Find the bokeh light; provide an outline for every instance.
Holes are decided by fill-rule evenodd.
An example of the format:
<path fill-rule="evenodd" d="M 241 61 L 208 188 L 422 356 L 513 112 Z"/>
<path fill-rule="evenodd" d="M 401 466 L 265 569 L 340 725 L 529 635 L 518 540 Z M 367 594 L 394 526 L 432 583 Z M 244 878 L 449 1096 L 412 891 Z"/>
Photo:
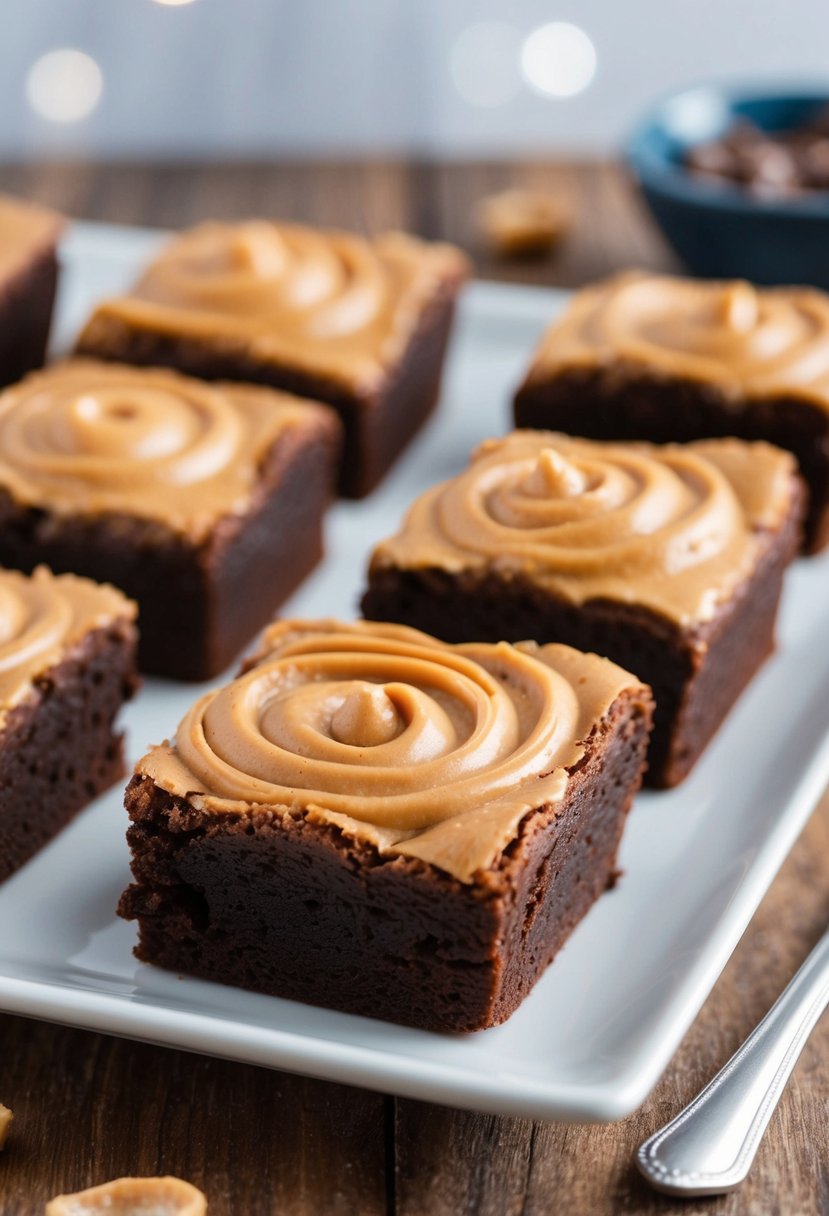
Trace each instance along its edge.
<path fill-rule="evenodd" d="M 525 79 L 532 88 L 543 95 L 561 98 L 574 96 L 586 89 L 595 75 L 597 58 L 595 48 L 589 36 L 578 26 L 564 22 L 552 22 L 537 28 L 528 35 L 521 50 L 521 69 Z"/>
<path fill-rule="evenodd" d="M 70 48 L 49 51 L 34 62 L 26 77 L 26 96 L 33 110 L 41 117 L 56 123 L 75 123 L 89 116 L 98 104 L 103 90 L 103 77 L 97 62 L 86 53 Z"/>
<path fill-rule="evenodd" d="M 521 40 L 520 32 L 509 23 L 498 21 L 486 21 L 471 25 L 462 31 L 452 47 L 450 65 L 453 81 L 459 94 L 469 105 L 485 108 L 497 107 L 511 100 L 520 91 L 521 81 L 517 65 Z"/>

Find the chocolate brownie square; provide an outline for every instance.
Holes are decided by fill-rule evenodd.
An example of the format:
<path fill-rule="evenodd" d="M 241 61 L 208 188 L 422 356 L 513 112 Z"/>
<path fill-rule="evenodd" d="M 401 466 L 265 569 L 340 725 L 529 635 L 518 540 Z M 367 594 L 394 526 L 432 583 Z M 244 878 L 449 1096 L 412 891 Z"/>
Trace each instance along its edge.
<path fill-rule="evenodd" d="M 345 435 L 340 474 L 341 493 L 361 498 L 376 485 L 435 406 L 456 297 L 468 271 L 465 257 L 450 245 L 428 243 L 400 233 L 387 233 L 370 240 L 351 234 L 265 221 L 249 221 L 235 224 L 206 223 L 174 238 L 145 272 L 129 295 L 100 304 L 77 341 L 79 353 L 131 363 L 163 365 L 209 380 L 236 380 L 264 384 L 329 404 L 340 414 Z"/>
<path fill-rule="evenodd" d="M 461 639 L 554 641 L 606 655 L 653 687 L 656 710 L 646 781 L 657 786 L 674 786 L 686 776 L 744 687 L 774 646 L 774 623 L 784 573 L 800 538 L 803 492 L 792 456 L 768 445 L 730 440 L 701 441 L 687 446 L 599 443 L 547 432 L 521 431 L 481 446 L 465 473 L 428 491 L 414 503 L 398 535 L 376 547 L 362 610 L 369 619 L 399 621 L 453 642 Z"/>
<path fill-rule="evenodd" d="M 41 366 L 45 357 L 58 278 L 57 244 L 63 225 L 63 218 L 48 209 L 0 194 L 0 386 L 12 383 L 28 372 Z"/>
<path fill-rule="evenodd" d="M 323 516 L 332 494 L 340 439 L 338 419 L 330 409 L 256 386 L 209 384 L 166 371 L 73 360 L 34 374 L 0 395 L 0 564 L 28 571 L 40 563 L 116 585 L 138 602 L 140 614 L 140 663 L 142 670 L 184 680 L 204 680 L 224 669 L 321 558 Z"/>
<path fill-rule="evenodd" d="M 729 436 L 772 443 L 793 453 L 809 490 L 804 535 L 804 550 L 815 553 L 829 542 L 829 296 L 817 290 L 799 287 L 759 289 L 746 282 L 715 282 L 627 273 L 579 292 L 563 315 L 545 334 L 515 399 L 514 413 L 517 426 L 559 431 L 600 440 L 641 440 L 663 443 Z"/>
<path fill-rule="evenodd" d="M 639 785 L 652 708 L 650 690 L 613 663 L 560 646 L 449 645 L 399 626 L 285 621 L 271 627 L 246 673 L 200 700 L 181 723 L 175 741 L 155 748 L 140 762 L 127 792 L 134 882 L 121 899 L 120 914 L 139 921 L 138 958 L 170 969 L 279 996 L 439 1031 L 471 1031 L 503 1021 L 515 1010 L 592 904 L 615 881 L 617 849 L 628 809 Z"/>
<path fill-rule="evenodd" d="M 136 649 L 135 606 L 115 589 L 69 575 L 57 576 L 41 567 L 30 578 L 13 571 L 0 571 L 0 847 L 0 881 L 5 880 L 67 824 L 82 807 L 121 777 L 124 771 L 122 737 L 113 728 L 117 712 L 136 690 L 135 653 Z"/>

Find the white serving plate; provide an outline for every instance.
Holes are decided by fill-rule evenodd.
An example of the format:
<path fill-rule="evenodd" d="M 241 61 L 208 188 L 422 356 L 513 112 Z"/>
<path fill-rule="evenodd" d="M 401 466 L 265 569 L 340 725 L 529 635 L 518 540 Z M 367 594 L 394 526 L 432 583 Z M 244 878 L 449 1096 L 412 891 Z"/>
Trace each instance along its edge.
<path fill-rule="evenodd" d="M 595 906 L 528 999 L 504 1026 L 475 1035 L 444 1037 L 176 976 L 135 962 L 131 952 L 136 930 L 113 915 L 117 898 L 129 879 L 124 813 L 118 788 L 99 800 L 0 890 L 0 1008 L 31 1016 L 464 1107 L 546 1119 L 611 1120 L 625 1116 L 644 1100 L 686 1032 L 829 779 L 829 645 L 829 559 L 799 561 L 786 586 L 778 652 L 749 689 L 688 781 L 672 793 L 641 794 L 631 815 L 622 851 L 623 882 Z M 562 292 L 476 283 L 464 297 L 440 412 L 385 483 L 367 502 L 338 504 L 328 522 L 328 559 L 284 611 L 304 615 L 354 615 L 370 545 L 393 528 L 408 502 L 425 486 L 460 469 L 477 440 L 508 428 L 510 393 L 543 325 L 562 304 Z M 56 344 L 65 346 L 97 296 L 126 284 L 159 238 L 154 233 L 78 225 L 67 237 Z M 170 733 L 198 690 L 150 680 L 127 714 L 131 756 Z"/>

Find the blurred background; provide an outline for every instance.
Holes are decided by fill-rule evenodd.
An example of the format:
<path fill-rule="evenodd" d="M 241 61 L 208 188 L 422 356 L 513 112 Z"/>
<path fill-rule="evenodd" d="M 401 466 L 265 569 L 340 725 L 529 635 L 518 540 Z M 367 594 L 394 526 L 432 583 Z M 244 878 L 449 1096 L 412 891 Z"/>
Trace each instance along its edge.
<path fill-rule="evenodd" d="M 829 1 L 817 0 L 471 0 L 3 0 L 0 47 L 0 189 L 43 201 L 75 217 L 172 228 L 211 218 L 267 215 L 369 232 L 395 226 L 458 243 L 475 257 L 481 276 L 571 287 L 629 265 L 773 282 L 829 282 Z M 720 176 L 716 189 L 707 171 L 724 150 L 707 148 L 749 117 L 753 134 L 737 149 L 738 179 Z M 779 128 L 798 128 L 818 120 L 813 147 L 796 155 L 768 144 Z M 523 193 L 517 213 L 515 198 L 484 216 L 488 202 L 517 187 Z M 689 172 L 690 158 L 701 148 L 702 171 Z"/>
<path fill-rule="evenodd" d="M 242 157 L 414 153 L 444 158 L 521 156 L 529 153 L 595 155 L 614 150 L 644 107 L 660 94 L 703 77 L 799 82 L 827 75 L 828 0 L 788 0 L 770 5 L 751 0 L 385 0 L 16 0 L 3 0 L 0 58 L 0 158 L 62 157 Z"/>

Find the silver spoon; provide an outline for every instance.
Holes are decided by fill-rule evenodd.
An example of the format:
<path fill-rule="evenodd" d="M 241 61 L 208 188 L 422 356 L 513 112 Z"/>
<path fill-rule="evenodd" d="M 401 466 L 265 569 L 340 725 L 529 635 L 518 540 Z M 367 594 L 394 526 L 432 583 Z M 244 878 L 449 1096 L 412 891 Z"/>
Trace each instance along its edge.
<path fill-rule="evenodd" d="M 690 1197 L 723 1193 L 734 1189 L 746 1178 L 767 1126 L 810 1033 L 829 1002 L 829 935 L 827 931 L 768 1013 L 714 1079 L 676 1117 L 642 1144 L 635 1160 L 640 1171 L 656 1189 L 664 1193 Z"/>

